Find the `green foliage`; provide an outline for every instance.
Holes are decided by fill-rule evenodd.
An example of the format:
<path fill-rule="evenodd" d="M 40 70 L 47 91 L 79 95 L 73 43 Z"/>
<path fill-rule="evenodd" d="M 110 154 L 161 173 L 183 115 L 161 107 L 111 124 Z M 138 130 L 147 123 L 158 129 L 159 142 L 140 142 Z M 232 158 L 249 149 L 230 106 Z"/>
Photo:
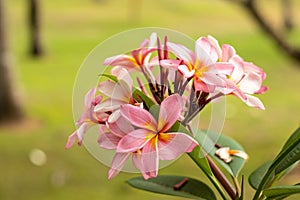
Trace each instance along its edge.
<path fill-rule="evenodd" d="M 269 189 L 264 190 L 264 192 L 263 193 L 267 200 L 272 199 L 282 199 L 295 194 L 300 194 L 300 185 L 293 185 L 291 186 L 279 186 L 273 187 Z"/>
<path fill-rule="evenodd" d="M 188 178 L 183 176 L 158 176 L 158 177 L 145 180 L 141 177 L 129 179 L 128 183 L 132 186 L 136 188 L 157 193 L 170 195 L 184 197 L 193 199 L 206 200 L 216 200 L 214 193 L 206 184 L 198 180 L 192 178 Z"/>
<path fill-rule="evenodd" d="M 265 190 L 263 189 L 268 188 L 270 182 L 274 183 L 280 179 L 282 173 L 289 170 L 293 165 L 296 162 L 300 159 L 300 128 L 298 128 L 291 136 L 287 141 L 280 152 L 277 156 L 273 161 L 263 177 L 260 183 L 257 188 L 257 190 L 255 194 L 254 199 L 258 199 L 262 194 Z M 286 192 L 289 190 L 284 190 L 282 191 Z M 271 195 L 274 191 L 276 190 L 272 190 Z M 295 190 L 290 190 L 293 191 Z"/>
<path fill-rule="evenodd" d="M 137 102 L 144 103 L 144 105 L 147 110 L 150 110 L 151 107 L 155 105 L 156 105 L 155 102 L 146 95 L 141 91 L 138 89 L 136 89 L 134 88 L 132 96 L 133 96 L 133 97 Z"/>
<path fill-rule="evenodd" d="M 275 159 L 271 167 L 269 168 L 274 167 L 275 169 L 275 174 L 278 174 L 285 170 L 293 164 L 300 159 L 300 126 L 289 139 L 286 143 L 283 148 L 279 154 Z"/>
<path fill-rule="evenodd" d="M 250 176 L 249 177 L 249 182 L 252 187 L 253 188 L 257 190 L 259 185 L 267 171 L 270 166 L 272 162 L 273 161 L 269 161 L 265 163 L 252 172 Z"/>

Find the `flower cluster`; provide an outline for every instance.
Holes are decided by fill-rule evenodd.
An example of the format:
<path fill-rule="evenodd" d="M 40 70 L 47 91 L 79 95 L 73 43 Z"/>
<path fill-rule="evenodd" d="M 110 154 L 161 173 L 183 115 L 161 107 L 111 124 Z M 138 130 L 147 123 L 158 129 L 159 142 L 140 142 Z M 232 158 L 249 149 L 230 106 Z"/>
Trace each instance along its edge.
<path fill-rule="evenodd" d="M 99 83 L 97 87 L 91 89 L 85 96 L 85 111 L 77 122 L 78 129 L 70 135 L 66 145 L 67 150 L 77 141 L 81 145 L 84 135 L 91 126 L 96 125 L 100 128 L 98 142 L 100 147 L 116 151 L 107 177 L 112 178 L 118 174 L 131 156 L 134 165 L 142 174 L 145 179 L 157 176 L 159 164 L 159 160 L 173 160 L 185 152 L 190 152 L 199 144 L 193 138 L 192 132 L 190 135 L 174 129 L 175 125 L 179 123 L 185 126 L 211 101 L 226 95 L 236 96 L 250 106 L 264 110 L 264 104 L 253 94 L 260 94 L 266 91 L 268 87 L 262 86 L 262 82 L 266 78 L 266 74 L 260 68 L 249 62 L 244 61 L 236 52 L 232 46 L 224 44 L 220 47 L 218 41 L 211 36 L 199 38 L 195 43 L 195 49 L 191 50 L 181 44 L 171 43 L 165 36 L 163 44 L 154 32 L 149 39 L 144 40 L 138 49 L 132 51 L 128 54 L 117 55 L 106 59 L 103 65 L 111 67 L 111 73 L 105 81 Z M 136 80 L 139 86 L 135 88 L 131 72 L 138 73 Z M 247 157 L 243 153 L 241 157 Z M 227 158 L 225 162 L 231 162 Z"/>

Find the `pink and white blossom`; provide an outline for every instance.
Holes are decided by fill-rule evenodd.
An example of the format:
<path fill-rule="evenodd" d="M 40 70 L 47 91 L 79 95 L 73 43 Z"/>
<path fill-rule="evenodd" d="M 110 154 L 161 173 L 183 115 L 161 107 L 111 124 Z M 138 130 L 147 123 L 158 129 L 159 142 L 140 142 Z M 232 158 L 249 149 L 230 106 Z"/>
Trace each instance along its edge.
<path fill-rule="evenodd" d="M 178 62 L 178 60 L 167 60 L 163 61 L 163 66 L 171 68 L 176 68 L 187 78 L 194 78 L 194 86 L 196 91 L 201 91 L 209 93 L 214 92 L 216 87 L 230 88 L 231 86 L 227 80 L 217 75 L 230 75 L 233 70 L 233 65 L 227 62 L 219 62 L 213 57 L 214 53 L 211 55 L 201 46 L 197 43 L 201 42 L 198 39 L 195 44 L 195 52 L 193 52 L 184 46 L 179 44 L 175 44 L 170 42 L 167 43 L 169 50 L 182 62 Z"/>
<path fill-rule="evenodd" d="M 111 80 L 107 80 L 100 83 L 98 87 L 99 91 L 104 95 L 108 97 L 107 99 L 100 103 L 94 108 L 94 112 L 99 113 L 105 113 L 109 112 L 111 113 L 108 119 L 109 123 L 117 120 L 120 115 L 119 112 L 120 105 L 127 104 L 135 104 L 135 100 L 132 97 L 132 89 L 133 81 L 128 72 L 125 68 L 120 67 L 116 67 L 111 70 L 112 75 L 116 76 L 119 82 L 115 82 Z"/>
<path fill-rule="evenodd" d="M 156 177 L 158 172 L 159 160 L 171 160 L 176 158 L 185 152 L 191 152 L 198 144 L 194 139 L 185 133 L 177 132 L 170 132 L 170 129 L 179 118 L 182 108 L 182 99 L 177 93 L 168 97 L 161 103 L 158 119 L 157 121 L 147 110 L 128 104 L 121 106 L 121 115 L 129 121 L 134 126 L 138 128 L 125 135 L 119 142 L 117 148 L 117 153 L 137 153 L 134 157 L 136 167 L 141 171 L 145 179 Z"/>
<path fill-rule="evenodd" d="M 143 41 L 138 49 L 131 51 L 130 55 L 123 54 L 107 58 L 104 62 L 103 64 L 107 66 L 107 65 L 112 66 L 120 66 L 125 68 L 129 71 L 140 71 L 142 66 L 143 67 L 150 67 L 150 59 L 149 61 L 152 52 L 156 51 L 155 45 L 157 38 L 157 37 L 156 33 L 152 33 L 150 37 L 150 40 L 147 39 Z"/>
<path fill-rule="evenodd" d="M 102 95 L 95 96 L 97 88 L 95 87 L 91 89 L 90 89 L 86 95 L 85 96 L 85 109 L 82 115 L 78 121 L 76 122 L 76 126 L 78 126 L 78 129 L 71 134 L 68 138 L 68 140 L 65 146 L 66 149 L 68 149 L 77 141 L 78 141 L 78 145 L 81 145 L 85 134 L 88 129 L 92 126 L 103 122 L 108 118 L 108 115 L 104 113 L 100 113 L 98 114 L 94 113 L 94 108 L 100 103 L 102 99 Z"/>
<path fill-rule="evenodd" d="M 249 106 L 258 108 L 262 110 L 266 109 L 265 108 L 263 104 L 257 97 L 253 96 L 253 94 L 259 94 L 264 93 L 268 89 L 267 87 L 262 85 L 262 82 L 266 79 L 266 75 L 263 71 L 263 70 L 256 66 L 252 63 L 243 61 L 240 57 L 235 57 L 232 59 L 232 63 L 233 61 L 235 67 L 233 72 L 231 76 L 229 76 L 229 79 L 234 82 L 237 86 L 237 89 L 232 92 L 232 94 L 236 96 L 246 103 Z"/>

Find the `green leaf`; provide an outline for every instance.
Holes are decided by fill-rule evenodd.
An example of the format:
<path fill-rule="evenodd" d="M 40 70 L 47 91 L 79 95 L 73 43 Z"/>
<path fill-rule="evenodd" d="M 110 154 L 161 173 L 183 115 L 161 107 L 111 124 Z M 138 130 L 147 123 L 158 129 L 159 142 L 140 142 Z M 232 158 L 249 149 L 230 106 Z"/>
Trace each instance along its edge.
<path fill-rule="evenodd" d="M 291 166 L 300 159 L 300 126 L 290 137 L 285 144 L 281 151 L 274 160 L 262 180 L 255 194 L 254 199 L 258 199 L 261 194 L 263 189 L 265 189 L 268 184 L 270 179 L 274 176 L 274 172 L 276 176 L 286 173 L 283 171 L 290 169 Z"/>
<path fill-rule="evenodd" d="M 269 161 L 265 163 L 259 167 L 254 171 L 250 175 L 248 180 L 252 188 L 257 189 L 258 189 L 258 187 L 263 178 L 266 173 L 272 162 L 273 161 Z"/>
<path fill-rule="evenodd" d="M 217 142 L 220 146 L 225 147 L 230 147 L 230 149 L 235 150 L 239 150 L 244 151 L 244 150 L 241 145 L 231 138 L 227 136 L 220 134 L 222 135 L 216 135 L 215 133 L 211 132 L 197 131 L 195 134 L 195 138 L 199 143 L 203 149 L 221 165 L 228 173 L 234 177 L 237 177 L 240 171 L 244 165 L 245 164 L 245 160 L 241 158 L 237 157 L 234 157 L 232 161 L 229 163 L 224 162 L 224 161 L 214 154 L 217 150 L 217 148 L 215 145 Z M 219 138 L 217 139 L 212 139 L 214 138 Z"/>
<path fill-rule="evenodd" d="M 117 83 L 118 81 L 117 77 L 110 74 L 100 74 L 100 76 L 106 77 Z"/>
<path fill-rule="evenodd" d="M 146 180 L 141 177 L 139 177 L 128 180 L 129 185 L 136 188 L 156 193 L 182 197 L 194 199 L 207 200 L 216 200 L 216 197 L 213 191 L 204 183 L 198 180 L 181 176 L 167 176 L 163 175 L 165 176 L 160 176 Z"/>
<path fill-rule="evenodd" d="M 263 191 L 263 193 L 267 198 L 268 199 L 275 199 L 282 198 L 280 199 L 287 197 L 291 195 L 298 194 L 300 194 L 300 186 L 298 185 L 294 185 L 290 186 L 278 186 L 267 189 Z"/>
<path fill-rule="evenodd" d="M 135 88 L 134 87 L 132 95 L 133 97 L 136 101 L 141 103 L 142 102 L 143 102 L 146 109 L 149 110 L 150 110 L 151 107 L 157 104 L 150 98 L 141 91 Z"/>
<path fill-rule="evenodd" d="M 294 133 L 288 140 L 284 146 L 282 150 L 274 161 L 273 165 L 276 166 L 275 173 L 276 174 L 278 174 L 289 167 L 293 164 L 300 159 L 300 128 L 298 128 Z"/>
<path fill-rule="evenodd" d="M 293 143 L 294 140 L 298 140 L 296 139 L 299 138 L 300 134 L 300 126 L 288 139 L 285 144 L 283 148 L 283 149 L 288 147 L 291 143 Z"/>

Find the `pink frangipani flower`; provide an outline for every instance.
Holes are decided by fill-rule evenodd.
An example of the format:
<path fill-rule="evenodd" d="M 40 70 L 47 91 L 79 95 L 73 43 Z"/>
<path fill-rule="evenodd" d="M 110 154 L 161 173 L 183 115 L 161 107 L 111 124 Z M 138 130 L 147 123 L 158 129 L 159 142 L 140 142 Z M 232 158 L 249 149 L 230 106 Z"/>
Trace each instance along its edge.
<path fill-rule="evenodd" d="M 177 93 L 168 97 L 161 103 L 159 114 L 157 121 L 147 110 L 142 109 L 142 108 L 127 104 L 121 106 L 120 110 L 123 117 L 130 121 L 133 126 L 138 128 L 125 135 L 119 142 L 117 148 L 117 153 L 135 153 L 134 158 L 133 156 L 135 166 L 142 172 L 144 178 L 147 179 L 152 177 L 156 177 L 158 172 L 159 160 L 171 160 L 176 158 L 184 152 L 191 152 L 198 144 L 194 139 L 185 133 L 177 132 L 169 132 L 170 129 L 179 118 L 182 110 L 182 98 Z M 113 165 L 112 168 L 116 168 Z"/>
<path fill-rule="evenodd" d="M 202 47 L 210 56 L 213 61 L 216 62 L 230 62 L 230 59 L 236 55 L 236 50 L 230 45 L 226 44 L 222 44 L 222 46 L 221 48 L 218 42 L 214 37 L 210 36 L 206 37 L 200 37 L 197 42 L 198 42 L 198 45 Z"/>
<path fill-rule="evenodd" d="M 243 61 L 243 59 L 239 57 L 235 57 L 232 59 L 232 63 L 233 61 L 235 67 L 233 72 L 231 76 L 229 76 L 229 79 L 233 81 L 237 86 L 237 89 L 232 92 L 232 94 L 236 96 L 246 103 L 249 106 L 258 108 L 262 110 L 266 109 L 265 108 L 263 104 L 257 97 L 253 96 L 253 94 L 259 94 L 263 93 L 269 89 L 265 86 L 262 86 L 262 82 L 266 79 L 266 75 L 263 71 L 263 70 L 251 63 Z"/>
<path fill-rule="evenodd" d="M 119 111 L 120 105 L 127 104 L 135 104 L 135 100 L 132 97 L 132 89 L 133 81 L 130 76 L 130 75 L 126 69 L 121 67 L 116 67 L 111 70 L 112 75 L 116 76 L 119 82 L 115 82 L 111 80 L 108 80 L 100 83 L 98 87 L 99 91 L 103 94 L 108 97 L 108 98 L 96 106 L 95 105 L 94 111 L 97 113 L 105 113 L 109 112 L 111 113 L 108 119 L 109 123 L 117 120 L 119 116 Z"/>
<path fill-rule="evenodd" d="M 143 67 L 147 67 L 152 52 L 156 50 L 154 46 L 157 39 L 157 35 L 154 33 L 150 35 L 150 40 L 147 40 L 147 39 L 143 41 L 138 49 L 131 51 L 131 55 L 129 55 L 123 54 L 107 58 L 104 62 L 103 64 L 105 65 L 114 66 L 120 66 L 125 68 L 129 71 L 140 71 L 142 66 Z"/>
<path fill-rule="evenodd" d="M 267 77 L 263 70 L 256 66 L 252 63 L 246 62 L 238 55 L 233 47 L 227 44 L 223 44 L 221 49 L 218 42 L 213 36 L 199 38 L 198 43 L 206 52 L 210 54 L 213 60 L 221 62 L 228 62 L 234 66 L 232 73 L 229 75 L 222 75 L 218 74 L 218 76 L 223 76 L 226 81 L 232 87 L 226 88 L 218 88 L 225 94 L 232 94 L 238 97 L 245 102 L 249 106 L 258 108 L 263 110 L 265 109 L 263 103 L 256 97 L 252 96 L 252 94 L 259 94 L 265 92 L 268 88 L 262 85 L 263 80 Z"/>
<path fill-rule="evenodd" d="M 230 88 L 231 86 L 226 79 L 221 78 L 218 74 L 226 75 L 230 75 L 233 70 L 233 65 L 227 62 L 218 62 L 214 57 L 215 54 L 210 55 L 199 43 L 198 39 L 195 44 L 195 52 L 193 52 L 184 46 L 179 44 L 175 44 L 170 42 L 167 43 L 169 50 L 182 62 L 178 62 L 178 60 L 173 60 L 169 59 L 162 62 L 162 65 L 168 68 L 176 68 L 187 78 L 194 78 L 194 86 L 196 91 L 201 91 L 209 93 L 214 92 L 215 87 L 219 87 Z"/>
<path fill-rule="evenodd" d="M 107 119 L 108 115 L 104 113 L 100 113 L 97 115 L 94 111 L 95 106 L 96 106 L 100 103 L 102 99 L 101 95 L 94 97 L 97 89 L 95 86 L 94 88 L 90 89 L 86 95 L 85 98 L 85 109 L 82 115 L 78 121 L 77 120 L 76 124 L 79 128 L 70 135 L 66 144 L 65 148 L 68 149 L 78 140 L 78 145 L 80 146 L 84 137 L 84 135 L 89 128 L 94 125 L 101 123 Z"/>

